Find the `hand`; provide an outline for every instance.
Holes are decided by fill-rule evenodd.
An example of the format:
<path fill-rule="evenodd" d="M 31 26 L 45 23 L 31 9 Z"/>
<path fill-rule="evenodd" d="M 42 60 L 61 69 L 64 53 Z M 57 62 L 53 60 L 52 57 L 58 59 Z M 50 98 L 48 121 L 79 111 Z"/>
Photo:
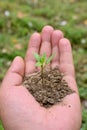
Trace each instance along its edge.
<path fill-rule="evenodd" d="M 5 130 L 80 130 L 81 122 L 81 110 L 80 101 L 78 93 L 77 85 L 76 85 L 74 68 L 72 56 L 72 52 L 71 47 L 69 40 L 63 37 L 63 33 L 62 32 L 58 30 L 54 30 L 53 28 L 49 26 L 45 26 L 42 30 L 41 34 L 37 33 L 35 33 L 31 36 L 28 48 L 25 59 L 24 61 L 21 57 L 16 57 L 13 62 L 6 75 L 2 83 L 0 90 L 0 116 Z M 61 72 L 65 74 L 64 78 L 68 83 L 71 88 L 72 89 L 76 92 L 70 95 L 69 95 L 64 98 L 63 102 L 48 109 L 46 109 L 40 106 L 38 102 L 36 102 L 34 98 L 27 90 L 22 84 L 23 78 L 25 74 L 33 73 L 35 69 L 35 59 L 33 55 L 34 52 L 41 54 L 45 53 L 49 57 L 52 53 L 54 54 L 55 53 L 56 54 L 51 64 L 52 67 L 58 66 Z"/>

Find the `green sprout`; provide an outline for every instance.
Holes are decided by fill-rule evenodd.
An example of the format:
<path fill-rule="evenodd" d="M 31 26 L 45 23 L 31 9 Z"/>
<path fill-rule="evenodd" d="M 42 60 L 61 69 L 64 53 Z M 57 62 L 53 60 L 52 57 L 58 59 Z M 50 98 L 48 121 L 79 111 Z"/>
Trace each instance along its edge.
<path fill-rule="evenodd" d="M 52 60 L 54 56 L 54 54 L 52 55 L 48 58 L 47 59 L 45 52 L 42 56 L 38 55 L 40 54 L 34 53 L 34 56 L 37 62 L 36 62 L 35 66 L 40 67 L 41 67 L 41 70 L 42 82 L 43 85 L 43 73 L 45 66 L 49 64 Z"/>

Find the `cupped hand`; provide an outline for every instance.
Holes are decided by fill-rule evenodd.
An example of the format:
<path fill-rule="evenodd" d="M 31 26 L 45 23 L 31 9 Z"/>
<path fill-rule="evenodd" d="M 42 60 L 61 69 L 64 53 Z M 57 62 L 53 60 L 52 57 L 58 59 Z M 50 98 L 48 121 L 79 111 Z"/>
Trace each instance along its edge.
<path fill-rule="evenodd" d="M 64 38 L 63 33 L 59 30 L 54 30 L 53 27 L 49 26 L 45 26 L 42 30 L 41 34 L 37 33 L 32 34 L 29 43 L 25 58 L 24 60 L 20 57 L 19 56 L 15 58 L 4 79 L 0 88 L 0 117 L 2 121 L 5 130 L 80 130 L 81 122 L 81 109 L 80 102 L 77 85 L 76 83 L 75 76 L 73 61 L 72 56 L 72 52 L 70 43 L 68 39 Z M 48 109 L 45 108 L 40 106 L 39 104 L 34 98 L 27 90 L 22 84 L 24 75 L 32 73 L 35 71 L 35 63 L 34 52 L 35 52 L 41 55 L 46 52 L 47 57 L 55 53 L 55 57 L 53 59 L 51 64 L 50 65 L 52 68 L 58 66 L 60 70 L 60 71 L 64 73 L 64 78 L 68 83 L 68 84 L 71 88 L 72 89 L 76 92 L 72 94 L 65 97 L 62 103 L 60 103 L 57 105 L 55 105 Z"/>

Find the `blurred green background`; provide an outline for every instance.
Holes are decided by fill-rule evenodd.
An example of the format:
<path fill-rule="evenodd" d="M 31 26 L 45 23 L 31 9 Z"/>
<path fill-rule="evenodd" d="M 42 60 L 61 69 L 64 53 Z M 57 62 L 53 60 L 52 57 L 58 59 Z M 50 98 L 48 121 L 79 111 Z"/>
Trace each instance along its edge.
<path fill-rule="evenodd" d="M 0 84 L 4 76 L 14 57 L 18 55 L 24 57 L 27 46 L 30 36 L 33 32 L 38 31 L 40 32 L 43 26 L 48 24 L 53 26 L 56 29 L 61 29 L 64 33 L 65 37 L 69 38 L 71 42 L 73 50 L 73 54 L 75 67 L 76 71 L 76 78 L 80 94 L 80 96 L 82 104 L 82 115 L 83 117 L 82 126 L 81 130 L 87 130 L 87 0 L 0 0 Z M 2 126 L 0 121 L 0 130 L 4 130 Z"/>

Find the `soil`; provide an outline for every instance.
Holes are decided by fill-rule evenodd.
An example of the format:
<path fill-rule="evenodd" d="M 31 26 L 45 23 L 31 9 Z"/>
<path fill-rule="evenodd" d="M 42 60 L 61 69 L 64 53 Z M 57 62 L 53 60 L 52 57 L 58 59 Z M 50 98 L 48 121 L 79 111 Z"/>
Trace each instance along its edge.
<path fill-rule="evenodd" d="M 40 103 L 40 105 L 46 108 L 52 107 L 51 106 L 56 104 L 62 102 L 63 98 L 68 95 L 72 93 L 74 93 L 74 91 L 69 88 L 71 87 L 69 87 L 67 82 L 64 80 L 63 79 L 64 75 L 57 69 L 59 68 L 53 68 L 55 69 L 49 68 L 45 68 L 43 74 L 43 81 L 42 83 L 42 78 L 41 71 L 33 73 L 33 74 L 25 76 L 23 84 L 24 84 L 24 85 L 34 97 L 36 100 L 36 101 Z"/>

